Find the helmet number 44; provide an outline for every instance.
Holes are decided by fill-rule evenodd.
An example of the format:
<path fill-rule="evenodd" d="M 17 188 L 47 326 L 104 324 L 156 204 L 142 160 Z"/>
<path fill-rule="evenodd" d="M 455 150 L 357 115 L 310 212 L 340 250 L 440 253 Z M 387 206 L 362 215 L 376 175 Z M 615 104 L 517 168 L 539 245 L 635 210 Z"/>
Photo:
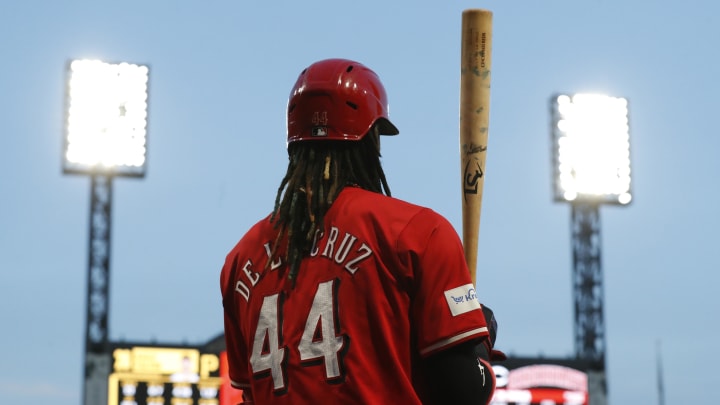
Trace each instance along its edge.
<path fill-rule="evenodd" d="M 313 114 L 312 119 L 312 123 L 315 125 L 327 125 L 328 123 L 328 115 L 327 111 L 321 111 L 323 112 L 315 111 Z"/>

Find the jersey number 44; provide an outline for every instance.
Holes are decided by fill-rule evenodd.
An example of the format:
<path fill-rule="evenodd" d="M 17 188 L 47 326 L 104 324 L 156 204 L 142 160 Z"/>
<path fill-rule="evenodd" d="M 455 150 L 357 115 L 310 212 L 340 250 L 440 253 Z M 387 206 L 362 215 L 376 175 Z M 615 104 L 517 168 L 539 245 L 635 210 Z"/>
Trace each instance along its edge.
<path fill-rule="evenodd" d="M 250 361 L 255 378 L 272 377 L 275 394 L 284 394 L 287 388 L 287 364 L 289 355 L 298 355 L 302 366 L 324 366 L 326 382 L 336 384 L 344 381 L 343 355 L 348 349 L 349 337 L 340 333 L 340 324 L 337 314 L 337 292 L 340 280 L 335 279 L 318 284 L 309 313 L 307 315 L 304 330 L 296 351 L 292 354 L 289 347 L 285 346 L 282 327 L 284 298 L 282 294 L 275 294 L 264 297 L 257 326 L 255 331 Z"/>

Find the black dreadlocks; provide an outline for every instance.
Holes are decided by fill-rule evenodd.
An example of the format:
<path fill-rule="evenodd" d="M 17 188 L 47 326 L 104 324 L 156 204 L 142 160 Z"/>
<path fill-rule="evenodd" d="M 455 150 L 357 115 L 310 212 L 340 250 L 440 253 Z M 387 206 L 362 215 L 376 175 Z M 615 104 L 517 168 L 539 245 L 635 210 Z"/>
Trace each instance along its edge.
<path fill-rule="evenodd" d="M 294 283 L 301 261 L 310 251 L 316 231 L 322 230 L 325 214 L 335 199 L 345 186 L 356 186 L 371 191 L 391 195 L 380 161 L 379 132 L 374 126 L 361 141 L 316 141 L 296 142 L 288 145 L 289 162 L 286 174 L 279 186 L 271 219 L 278 234 L 273 246 L 270 263 L 284 250 L 284 260 L 289 266 L 288 278 Z M 279 246 L 282 241 L 286 242 L 285 250 Z"/>

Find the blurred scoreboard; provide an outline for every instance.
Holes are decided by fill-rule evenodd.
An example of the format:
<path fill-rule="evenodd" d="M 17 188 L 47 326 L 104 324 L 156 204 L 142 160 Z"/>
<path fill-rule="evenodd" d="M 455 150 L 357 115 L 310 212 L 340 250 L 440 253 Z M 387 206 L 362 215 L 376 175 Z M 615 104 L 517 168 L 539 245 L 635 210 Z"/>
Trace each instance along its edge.
<path fill-rule="evenodd" d="M 496 391 L 490 405 L 589 405 L 589 391 L 588 377 L 589 363 L 584 361 L 569 359 L 518 358 L 510 358 L 504 361 L 492 365 L 496 375 Z"/>
<path fill-rule="evenodd" d="M 242 403 L 241 392 L 230 387 L 224 350 L 219 353 L 203 352 L 202 347 L 156 345 L 112 344 L 112 368 L 108 380 L 108 405 L 234 405 Z"/>
<path fill-rule="evenodd" d="M 242 405 L 242 391 L 230 387 L 224 341 L 212 350 L 207 346 L 181 346 L 146 344 L 111 343 L 112 366 L 108 381 L 108 405 Z M 490 405 L 590 405 L 588 377 L 589 363 L 582 360 L 541 358 L 511 358 L 492 365 L 496 376 L 496 391 Z"/>

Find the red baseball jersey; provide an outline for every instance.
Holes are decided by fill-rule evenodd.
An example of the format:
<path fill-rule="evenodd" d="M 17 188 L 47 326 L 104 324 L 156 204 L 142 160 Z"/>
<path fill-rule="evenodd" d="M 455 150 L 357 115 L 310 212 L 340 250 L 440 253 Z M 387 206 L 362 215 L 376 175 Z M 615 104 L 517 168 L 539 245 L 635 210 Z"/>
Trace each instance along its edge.
<path fill-rule="evenodd" d="M 250 389 L 257 404 L 304 404 L 331 403 L 354 404 L 422 404 L 423 376 L 418 366 L 420 359 L 459 343 L 482 338 L 489 333 L 464 258 L 459 237 L 449 222 L 434 211 L 393 198 L 354 187 L 346 187 L 327 212 L 323 231 L 317 233 L 309 256 L 302 261 L 294 288 L 287 278 L 288 267 L 279 258 L 268 264 L 271 247 L 277 233 L 267 217 L 253 226 L 228 255 L 221 276 L 225 322 L 225 334 L 231 381 L 236 388 Z"/>

